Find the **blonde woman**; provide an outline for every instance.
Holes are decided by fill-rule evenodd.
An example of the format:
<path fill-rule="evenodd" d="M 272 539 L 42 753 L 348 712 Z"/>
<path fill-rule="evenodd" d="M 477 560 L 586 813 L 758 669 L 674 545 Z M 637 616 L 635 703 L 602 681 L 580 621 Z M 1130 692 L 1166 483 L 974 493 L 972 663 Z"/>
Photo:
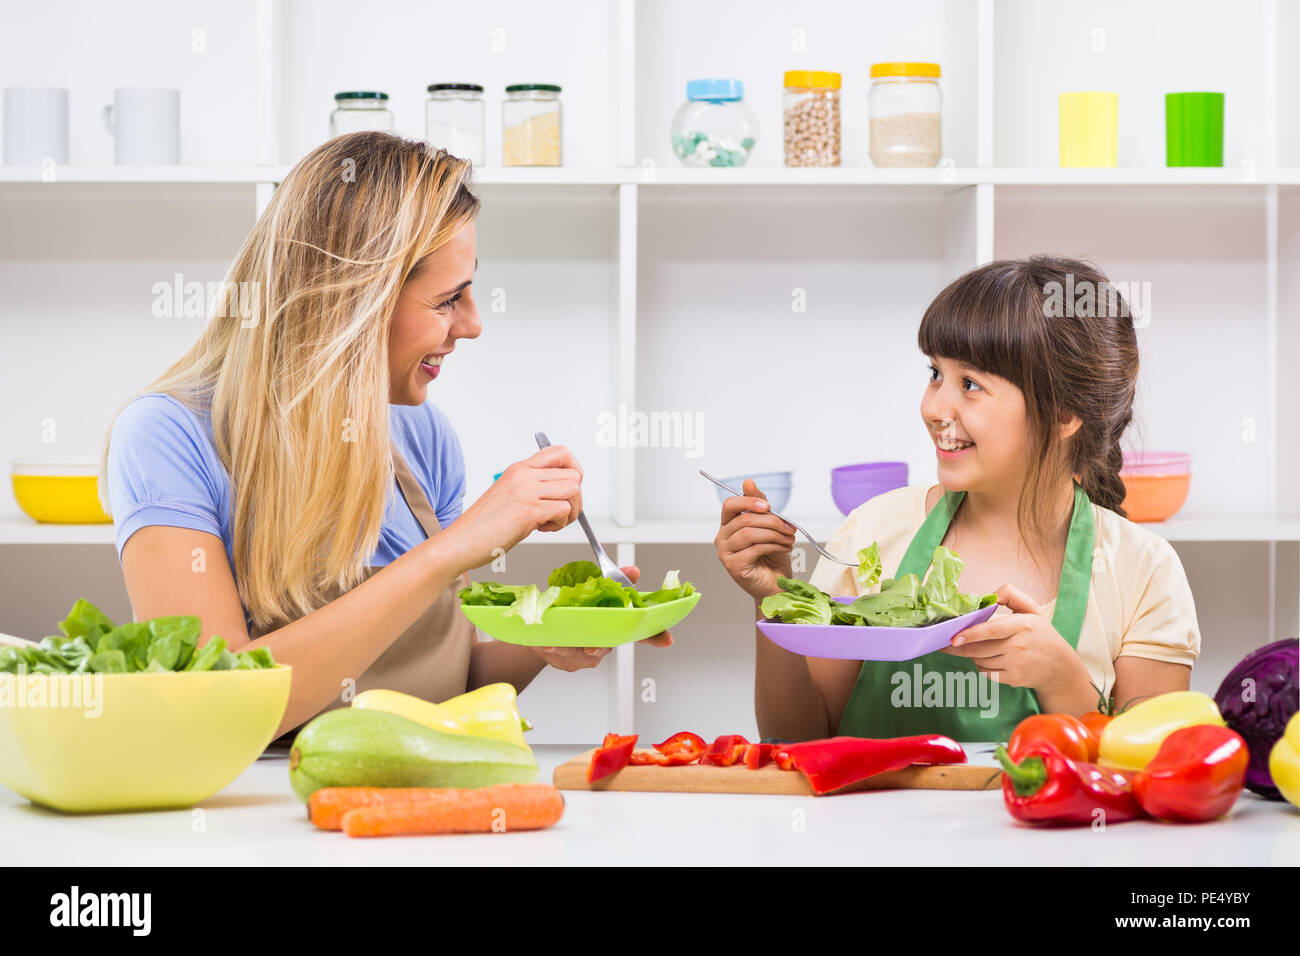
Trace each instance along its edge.
<path fill-rule="evenodd" d="M 369 131 L 331 139 L 302 160 L 287 176 L 231 265 L 225 288 L 251 291 L 211 318 L 195 346 L 117 414 L 105 450 L 101 479 L 135 619 L 180 613 L 201 617 L 204 643 L 217 633 L 233 648 L 265 647 L 295 671 L 290 700 L 278 733 L 292 730 L 320 711 L 340 705 L 342 688 L 388 687 L 439 701 L 487 683 L 505 680 L 522 689 L 546 663 L 567 671 L 597 665 L 608 649 L 534 649 L 477 640 L 455 597 L 467 571 L 490 562 L 494 548 L 510 549 L 534 531 L 558 531 L 580 511 L 582 470 L 566 447 L 550 447 L 514 464 L 462 513 L 465 466 L 455 431 L 436 406 L 426 403 L 428 388 L 460 340 L 476 338 L 482 330 L 472 295 L 478 201 L 467 187 L 469 164 L 421 142 Z M 671 644 L 667 633 L 650 642 Z"/>

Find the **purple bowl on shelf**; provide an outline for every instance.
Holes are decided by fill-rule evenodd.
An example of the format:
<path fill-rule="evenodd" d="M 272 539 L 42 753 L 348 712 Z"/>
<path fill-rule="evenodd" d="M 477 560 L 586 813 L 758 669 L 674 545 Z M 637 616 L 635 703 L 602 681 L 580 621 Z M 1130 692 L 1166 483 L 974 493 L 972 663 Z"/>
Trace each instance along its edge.
<path fill-rule="evenodd" d="M 908 467 L 906 462 L 885 461 L 856 464 L 834 468 L 831 473 L 831 492 L 836 505 L 845 516 L 854 509 L 871 498 L 888 491 L 908 485 Z"/>
<path fill-rule="evenodd" d="M 757 627 L 764 635 L 786 650 L 809 657 L 852 660 L 907 661 L 938 650 L 949 645 L 952 637 L 960 631 L 989 619 L 998 608 L 996 604 L 951 619 L 923 627 L 905 627 L 795 624 L 758 620 Z M 855 597 L 835 597 L 838 603 L 852 603 Z"/>

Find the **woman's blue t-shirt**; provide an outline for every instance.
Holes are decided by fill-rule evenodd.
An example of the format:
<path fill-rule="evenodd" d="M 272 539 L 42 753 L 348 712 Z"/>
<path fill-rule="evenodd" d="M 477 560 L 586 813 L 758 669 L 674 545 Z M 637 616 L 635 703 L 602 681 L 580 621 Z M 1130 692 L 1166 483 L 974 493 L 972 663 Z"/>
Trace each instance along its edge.
<path fill-rule="evenodd" d="M 146 393 L 127 405 L 116 419 L 111 433 L 107 475 L 119 562 L 125 543 L 137 529 L 153 525 L 181 527 L 210 533 L 222 538 L 234 576 L 231 481 L 217 456 L 209 418 L 199 416 L 169 394 Z M 417 406 L 389 405 L 390 436 L 434 507 L 440 526 L 445 527 L 461 513 L 465 487 L 465 466 L 459 439 L 443 412 L 429 402 Z M 384 566 L 425 540 L 425 535 L 393 481 L 377 547 L 367 565 Z"/>

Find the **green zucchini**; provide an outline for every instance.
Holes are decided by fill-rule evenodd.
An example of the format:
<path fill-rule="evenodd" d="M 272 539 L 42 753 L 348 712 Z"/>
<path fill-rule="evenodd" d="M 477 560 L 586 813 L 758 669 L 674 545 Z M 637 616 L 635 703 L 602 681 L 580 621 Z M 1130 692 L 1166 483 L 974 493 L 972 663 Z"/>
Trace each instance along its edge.
<path fill-rule="evenodd" d="M 291 748 L 289 766 L 291 787 L 305 803 L 316 789 L 327 787 L 441 787 L 474 788 L 500 783 L 532 783 L 538 778 L 538 767 L 530 749 L 499 740 L 441 732 L 392 713 L 349 707 L 328 711 L 314 718 L 298 733 Z"/>

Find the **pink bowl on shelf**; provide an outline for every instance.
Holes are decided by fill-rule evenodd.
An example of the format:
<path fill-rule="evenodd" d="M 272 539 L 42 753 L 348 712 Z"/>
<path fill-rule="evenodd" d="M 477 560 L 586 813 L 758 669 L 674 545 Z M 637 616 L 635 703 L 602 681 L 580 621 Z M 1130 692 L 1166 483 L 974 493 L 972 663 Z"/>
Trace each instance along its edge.
<path fill-rule="evenodd" d="M 1125 452 L 1120 476 L 1125 485 L 1126 495 L 1122 505 L 1130 520 L 1137 522 L 1163 522 L 1176 514 L 1186 502 L 1190 484 L 1190 455 L 1185 453 L 1167 452 Z"/>

